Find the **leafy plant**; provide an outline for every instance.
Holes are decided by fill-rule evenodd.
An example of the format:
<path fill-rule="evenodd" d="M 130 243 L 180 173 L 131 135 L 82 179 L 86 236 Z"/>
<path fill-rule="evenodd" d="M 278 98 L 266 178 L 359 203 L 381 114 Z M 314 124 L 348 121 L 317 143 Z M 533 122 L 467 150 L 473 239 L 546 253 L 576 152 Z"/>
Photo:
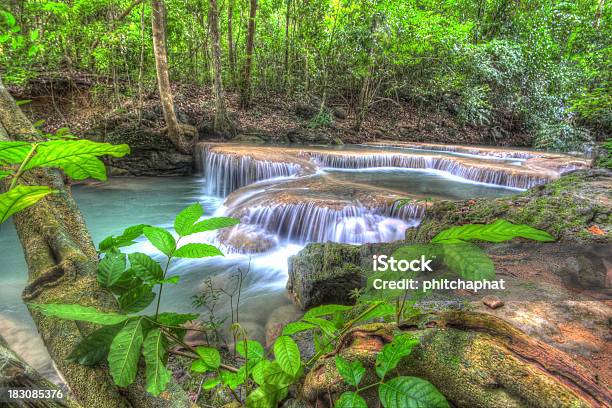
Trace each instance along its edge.
<path fill-rule="evenodd" d="M 82 364 L 93 365 L 107 359 L 111 375 L 118 386 L 127 387 L 135 380 L 140 359 L 144 358 L 146 369 L 147 391 L 158 396 L 165 388 L 171 376 L 166 364 L 169 345 L 176 344 L 190 348 L 181 340 L 186 330 L 180 326 L 199 317 L 195 314 L 159 313 L 162 291 L 165 284 L 177 284 L 181 277 L 177 275 L 168 276 L 172 261 L 177 258 L 201 258 L 224 255 L 215 246 L 202 243 L 188 243 L 180 246 L 181 239 L 196 233 L 236 225 L 239 221 L 233 218 L 221 217 L 200 220 L 204 213 L 202 206 L 197 203 L 186 208 L 175 217 L 174 225 L 178 238 L 162 228 L 140 224 L 125 229 L 121 235 L 107 237 L 98 245 L 102 258 L 99 263 L 97 278 L 99 284 L 115 295 L 121 313 L 110 313 L 79 305 L 53 304 L 31 304 L 30 306 L 49 316 L 72 320 L 84 321 L 104 326 L 83 339 L 71 353 L 71 359 Z M 217 349 L 199 348 L 194 351 L 192 370 L 199 372 L 220 368 L 220 359 Z M 128 254 L 121 252 L 121 248 L 132 245 L 142 235 L 166 257 L 163 265 L 146 254 L 137 252 Z M 154 302 L 157 297 L 154 314 L 140 313 Z M 285 358 L 284 362 L 296 362 Z"/>
<path fill-rule="evenodd" d="M 106 143 L 99 143 L 86 140 L 50 140 L 41 142 L 0 141 L 0 179 L 10 178 L 10 185 L 7 192 L 0 194 L 0 224 L 6 221 L 10 216 L 35 204 L 46 196 L 58 192 L 46 186 L 24 185 L 18 184 L 24 174 L 37 168 L 57 168 L 62 170 L 70 177 L 76 180 L 91 178 L 102 180 L 106 180 L 106 170 L 104 164 L 98 157 L 108 155 L 116 157 L 121 157 L 129 153 L 131 149 L 126 145 L 113 145 Z"/>

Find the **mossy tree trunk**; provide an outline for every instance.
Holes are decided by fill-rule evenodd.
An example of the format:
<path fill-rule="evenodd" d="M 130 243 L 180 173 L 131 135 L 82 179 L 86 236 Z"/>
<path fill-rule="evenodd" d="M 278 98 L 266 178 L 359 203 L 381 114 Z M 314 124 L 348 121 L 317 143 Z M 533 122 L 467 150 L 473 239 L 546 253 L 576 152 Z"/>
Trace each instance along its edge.
<path fill-rule="evenodd" d="M 23 249 L 28 270 L 28 284 L 21 295 L 26 303 L 56 303 L 79 304 L 107 311 L 117 310 L 117 305 L 113 297 L 99 286 L 96 280 L 98 256 L 87 228 L 61 172 L 53 169 L 45 169 L 26 174 L 19 182 L 26 184 L 47 185 L 58 191 L 42 200 L 34 206 L 14 216 L 13 220 Z M 145 392 L 142 376 L 124 392 L 120 392 L 113 382 L 105 366 L 90 367 L 68 362 L 67 358 L 72 349 L 83 337 L 92 331 L 92 327 L 87 324 L 45 316 L 33 308 L 28 308 L 52 359 L 73 393 L 74 399 L 84 406 L 100 408 L 190 406 L 189 400 L 183 390 L 172 381 L 166 399 L 152 397 Z M 35 140 L 39 135 L 0 81 L 0 140 Z M 5 189 L 7 185 L 0 185 L 1 190 Z"/>
<path fill-rule="evenodd" d="M 249 108 L 251 101 L 251 76 L 253 55 L 256 24 L 257 0 L 250 0 L 250 7 L 248 25 L 246 44 L 246 55 L 242 73 L 242 77 L 240 87 L 240 105 L 244 108 Z"/>
<path fill-rule="evenodd" d="M 215 103 L 215 110 L 213 122 L 213 129 L 216 134 L 224 138 L 228 138 L 234 135 L 234 128 L 228 116 L 223 89 L 221 54 L 219 28 L 219 15 L 218 11 L 217 0 L 209 0 L 210 7 L 209 12 L 209 25 L 211 38 L 213 77 L 213 91 Z"/>
<path fill-rule="evenodd" d="M 186 139 L 182 129 L 178 121 L 175 110 L 169 75 L 167 47 L 166 21 L 167 15 L 165 5 L 163 0 L 152 0 L 152 22 L 153 44 L 158 86 L 160 96 L 160 100 L 167 129 L 167 135 L 169 139 L 181 153 L 188 154 L 192 152 L 191 144 Z"/>

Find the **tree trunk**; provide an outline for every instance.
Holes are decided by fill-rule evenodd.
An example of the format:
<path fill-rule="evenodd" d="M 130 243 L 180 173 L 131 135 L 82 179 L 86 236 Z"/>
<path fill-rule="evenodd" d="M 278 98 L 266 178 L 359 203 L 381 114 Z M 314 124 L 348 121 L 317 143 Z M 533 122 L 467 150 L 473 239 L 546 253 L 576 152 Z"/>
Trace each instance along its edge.
<path fill-rule="evenodd" d="M 215 100 L 215 111 L 213 123 L 213 127 L 214 133 L 225 138 L 230 138 L 234 133 L 232 124 L 228 117 L 223 90 L 222 77 L 221 51 L 220 46 L 219 25 L 217 0 L 210 0 L 209 21 L 209 25 L 210 29 L 213 66 L 213 92 Z"/>
<path fill-rule="evenodd" d="M 234 0 L 229 0 L 228 5 L 228 9 L 227 13 L 228 17 L 228 58 L 230 70 L 232 85 L 235 86 L 236 82 L 236 58 L 234 49 L 233 32 L 233 18 L 234 4 Z"/>
<path fill-rule="evenodd" d="M 284 83 L 286 84 L 288 81 L 289 59 L 289 36 L 290 16 L 290 12 L 291 0 L 287 0 L 286 4 L 285 27 L 285 36 L 284 43 L 285 41 L 284 48 L 285 48 L 284 53 Z"/>
<path fill-rule="evenodd" d="M 33 390 L 37 390 L 64 391 L 43 377 L 34 369 L 9 348 L 4 340 L 0 335 L 0 387 L 13 389 L 18 388 L 25 388 Z M 62 398 L 55 400 L 46 399 L 38 402 L 34 405 L 37 408 L 82 408 L 79 404 L 74 401 L 68 396 L 63 395 Z M 23 400 L 17 400 L 13 402 L 3 402 L 3 407 L 10 408 L 21 408 L 26 406 Z"/>
<path fill-rule="evenodd" d="M 246 55 L 242 75 L 240 98 L 240 105 L 244 108 L 249 108 L 251 101 L 251 76 L 254 42 L 256 23 L 257 0 L 250 0 L 250 8 L 248 26 L 248 31 L 246 45 Z"/>
<path fill-rule="evenodd" d="M 42 169 L 25 175 L 20 179 L 23 184 L 47 185 L 58 191 L 13 217 L 16 229 L 23 248 L 28 270 L 28 284 L 21 295 L 26 303 L 76 303 L 102 310 L 117 310 L 116 300 L 100 287 L 96 280 L 98 256 L 84 221 L 72 197 L 69 186 L 65 186 L 62 173 L 51 169 Z M 162 398 L 155 398 L 146 393 L 141 377 L 121 395 L 105 367 L 91 367 L 69 362 L 67 358 L 75 345 L 91 331 L 91 325 L 46 316 L 31 307 L 30 312 L 51 357 L 70 388 L 75 400 L 86 407 L 107 408 L 134 407 L 168 407 L 168 401 Z M 30 140 L 38 138 L 38 134 L 0 81 L 0 140 Z M 168 390 L 176 407 L 190 406 L 186 393 L 173 381 Z"/>
<path fill-rule="evenodd" d="M 605 2 L 605 0 L 599 0 L 594 19 L 593 26 L 596 29 L 600 28 L 599 27 L 602 14 Z"/>
<path fill-rule="evenodd" d="M 176 115 L 174 105 L 169 75 L 166 39 L 166 9 L 163 0 L 152 0 L 152 21 L 153 45 L 160 100 L 167 129 L 167 135 L 170 140 L 181 153 L 191 154 L 191 144 L 186 140 Z"/>

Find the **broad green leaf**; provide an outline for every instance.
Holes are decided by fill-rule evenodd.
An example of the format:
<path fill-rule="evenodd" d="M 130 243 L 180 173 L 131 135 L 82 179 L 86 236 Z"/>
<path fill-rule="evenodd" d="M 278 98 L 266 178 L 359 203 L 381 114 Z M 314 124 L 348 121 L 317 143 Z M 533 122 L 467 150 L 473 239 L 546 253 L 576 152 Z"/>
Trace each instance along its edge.
<path fill-rule="evenodd" d="M 395 314 L 396 310 L 394 305 L 389 303 L 380 303 L 378 306 L 361 316 L 358 321 L 361 322 L 386 317 Z"/>
<path fill-rule="evenodd" d="M 300 369 L 301 365 L 301 358 L 299 348 L 293 339 L 288 336 L 281 336 L 274 342 L 274 355 L 279 366 L 288 374 L 292 376 L 296 375 Z"/>
<path fill-rule="evenodd" d="M 173 236 L 169 232 L 162 228 L 148 226 L 143 228 L 143 232 L 146 237 L 154 246 L 168 257 L 172 255 L 176 248 L 176 242 Z"/>
<path fill-rule="evenodd" d="M 116 237 L 110 236 L 101 241 L 98 248 L 100 252 L 105 252 L 110 250 L 119 248 L 129 246 L 135 243 L 134 240 L 141 236 L 143 233 L 143 228 L 148 225 L 143 224 L 139 224 L 127 228 L 123 231 L 122 235 Z"/>
<path fill-rule="evenodd" d="M 135 313 L 141 311 L 151 304 L 156 296 L 149 285 L 142 285 L 126 291 L 118 299 L 121 310 L 125 313 Z"/>
<path fill-rule="evenodd" d="M 468 280 L 474 280 L 493 279 L 495 276 L 495 270 L 493 262 L 485 252 L 475 245 L 467 242 L 466 243 L 450 244 L 443 245 L 444 254 L 443 263 L 462 278 Z"/>
<path fill-rule="evenodd" d="M 318 317 L 344 311 L 351 310 L 354 306 L 341 305 L 332 304 L 328 305 L 324 305 L 313 308 L 307 311 L 304 316 L 308 318 L 314 317 Z"/>
<path fill-rule="evenodd" d="M 359 360 L 357 360 L 350 362 L 345 359 L 339 355 L 335 355 L 335 364 L 337 369 L 339 373 L 343 378 L 347 384 L 357 387 L 361 381 L 362 378 L 365 373 L 365 369 Z"/>
<path fill-rule="evenodd" d="M 115 325 L 127 320 L 129 316 L 112 313 L 101 312 L 92 307 L 88 307 L 75 304 L 29 304 L 30 307 L 40 310 L 43 314 L 64 319 L 71 320 L 85 321 L 102 325 Z"/>
<path fill-rule="evenodd" d="M 174 253 L 174 257 L 181 258 L 200 258 L 216 256 L 223 256 L 223 253 L 216 247 L 212 245 L 207 244 L 193 243 L 189 243 L 177 249 Z"/>
<path fill-rule="evenodd" d="M 126 269 L 126 255 L 122 253 L 108 253 L 99 263 L 97 276 L 97 280 L 100 285 L 106 288 L 112 287 L 120 278 Z"/>
<path fill-rule="evenodd" d="M 519 237 L 538 241 L 547 242 L 555 241 L 554 237 L 544 231 L 523 224 L 517 225 L 502 219 L 490 224 L 471 224 L 460 226 L 452 227 L 439 233 L 432 239 L 431 243 L 441 243 L 446 241 L 459 240 L 467 241 L 475 239 L 484 241 L 495 242 L 501 242 L 513 239 Z"/>
<path fill-rule="evenodd" d="M 213 389 L 221 383 L 221 380 L 217 377 L 209 379 L 202 384 L 202 389 L 207 390 Z"/>
<path fill-rule="evenodd" d="M 204 215 L 204 211 L 200 203 L 196 203 L 186 208 L 179 213 L 176 217 L 174 223 L 174 228 L 177 234 L 182 237 L 186 236 L 191 234 L 192 228 L 195 223 Z"/>
<path fill-rule="evenodd" d="M 236 350 L 241 356 L 249 359 L 250 360 L 257 360 L 263 358 L 265 354 L 265 350 L 263 346 L 258 342 L 254 340 L 247 340 L 246 342 L 247 344 L 245 348 L 245 341 L 238 341 L 236 344 Z"/>
<path fill-rule="evenodd" d="M 32 102 L 32 100 L 27 99 L 25 100 L 16 100 L 15 102 L 17 106 L 22 106 L 28 104 Z M 38 32 L 38 30 L 34 30 L 37 32 Z"/>
<path fill-rule="evenodd" d="M 425 380 L 415 377 L 397 377 L 379 386 L 379 398 L 384 408 L 448 408 L 449 405 L 445 398 L 432 384 Z"/>
<path fill-rule="evenodd" d="M 251 370 L 251 375 L 254 381 L 259 385 L 264 385 L 265 381 L 265 375 L 266 371 L 272 363 L 268 360 L 263 359 L 253 366 Z"/>
<path fill-rule="evenodd" d="M 304 321 L 305 321 L 314 325 L 324 332 L 327 336 L 333 337 L 337 330 L 336 326 L 330 321 L 325 319 L 313 317 L 304 317 Z"/>
<path fill-rule="evenodd" d="M 113 145 L 106 143 L 99 143 L 86 140 L 54 140 L 38 144 L 35 156 L 25 165 L 24 170 L 28 170 L 39 167 L 54 167 L 62 169 L 68 176 L 76 180 L 80 180 L 88 178 L 94 178 L 100 180 L 106 180 L 106 170 L 103 162 L 97 157 L 107 155 L 116 157 L 120 157 L 124 156 L 130 152 L 129 146 L 125 145 Z"/>
<path fill-rule="evenodd" d="M 13 141 L 0 141 L 0 164 L 16 164 L 21 163 L 25 159 L 32 148 L 32 144 L 27 142 Z"/>
<path fill-rule="evenodd" d="M 119 296 L 130 290 L 143 285 L 143 281 L 137 277 L 133 270 L 130 268 L 123 273 L 120 277 L 110 289 L 112 293 Z"/>
<path fill-rule="evenodd" d="M 117 325 L 109 326 L 105 326 L 93 332 L 78 343 L 67 358 L 70 361 L 89 366 L 95 365 L 106 359 L 112 342 L 114 338 L 124 326 L 125 322 Z"/>
<path fill-rule="evenodd" d="M 212 218 L 206 219 L 195 224 L 192 226 L 190 234 L 220 229 L 233 226 L 239 224 L 240 220 L 235 218 L 227 217 L 216 217 Z"/>
<path fill-rule="evenodd" d="M 144 338 L 143 327 L 144 318 L 140 318 L 129 321 L 124 327 L 115 337 L 111 345 L 108 356 L 108 360 L 110 373 L 115 383 L 121 387 L 128 387 L 134 380 L 137 372 L 141 349 Z"/>
<path fill-rule="evenodd" d="M 203 360 L 199 359 L 192 361 L 192 363 L 190 369 L 192 372 L 199 373 L 203 373 L 211 371 L 215 371 L 214 370 L 206 364 Z"/>
<path fill-rule="evenodd" d="M 391 370 L 395 369 L 400 360 L 410 354 L 415 346 L 419 344 L 419 340 L 409 335 L 405 334 L 394 337 L 392 342 L 384 346 L 377 356 L 375 366 L 375 370 L 380 378 L 384 378 Z"/>
<path fill-rule="evenodd" d="M 176 275 L 175 275 L 168 278 L 154 282 L 157 284 L 177 284 L 180 280 L 180 276 Z"/>
<path fill-rule="evenodd" d="M 43 198 L 48 195 L 57 192 L 45 186 L 18 186 L 0 195 L 0 224 L 4 223 L 12 215 L 34 205 Z"/>
<path fill-rule="evenodd" d="M 312 329 L 316 327 L 316 325 L 309 323 L 301 321 L 297 321 L 299 322 L 293 322 L 286 325 L 283 329 L 282 334 L 285 335 L 291 335 L 308 330 Z"/>
<path fill-rule="evenodd" d="M 334 404 L 334 408 L 367 408 L 367 405 L 364 399 L 355 392 L 347 391 L 342 394 Z"/>
<path fill-rule="evenodd" d="M 200 316 L 196 314 L 181 314 L 169 312 L 165 312 L 159 314 L 157 318 L 157 322 L 163 325 L 172 326 L 179 326 L 190 321 L 197 319 Z"/>
<path fill-rule="evenodd" d="M 288 374 L 281 368 L 277 361 L 271 363 L 265 368 L 264 377 L 264 382 L 262 387 L 269 396 L 271 400 L 275 403 L 285 398 L 288 392 L 289 386 L 295 382 L 296 377 Z"/>
<path fill-rule="evenodd" d="M 166 367 L 165 363 L 168 343 L 165 334 L 159 329 L 152 329 L 147 335 L 143 345 L 143 354 L 146 365 L 146 382 L 147 380 L 146 391 L 156 396 L 165 390 L 167 384 L 171 378 L 171 373 Z"/>
<path fill-rule="evenodd" d="M 134 253 L 128 254 L 131 269 L 134 270 L 135 274 L 145 281 L 150 282 L 155 282 L 163 279 L 163 271 L 159 263 L 146 254 L 136 252 Z"/>
<path fill-rule="evenodd" d="M 218 369 L 221 363 L 221 357 L 218 350 L 214 348 L 200 346 L 196 348 L 197 353 L 200 357 L 203 362 L 212 370 Z"/>
<path fill-rule="evenodd" d="M 276 408 L 276 400 L 271 397 L 273 397 L 262 388 L 258 387 L 247 396 L 246 405 L 249 408 Z"/>
<path fill-rule="evenodd" d="M 234 390 L 240 385 L 244 383 L 246 379 L 246 370 L 245 366 L 242 366 L 237 373 L 233 373 L 226 370 L 219 370 L 219 374 L 224 385 L 229 387 L 230 389 Z"/>

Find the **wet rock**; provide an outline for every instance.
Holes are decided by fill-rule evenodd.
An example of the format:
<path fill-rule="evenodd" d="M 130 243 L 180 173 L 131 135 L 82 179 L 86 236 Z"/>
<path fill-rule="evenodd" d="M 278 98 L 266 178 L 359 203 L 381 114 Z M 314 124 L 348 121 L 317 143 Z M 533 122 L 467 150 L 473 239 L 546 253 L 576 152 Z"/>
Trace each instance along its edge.
<path fill-rule="evenodd" d="M 90 130 L 86 135 L 90 139 L 116 144 L 128 144 L 131 150 L 130 154 L 122 158 L 109 158 L 108 162 L 112 176 L 174 176 L 191 174 L 193 167 L 193 156 L 180 153 L 162 132 L 133 124 L 120 124 L 110 130 L 102 128 Z"/>
<path fill-rule="evenodd" d="M 265 141 L 261 136 L 252 134 L 245 134 L 243 133 L 236 136 L 236 137 L 232 139 L 232 142 L 244 143 L 253 144 L 262 144 L 266 143 L 266 139 Z"/>
<path fill-rule="evenodd" d="M 296 115 L 303 119 L 310 119 L 314 117 L 319 111 L 319 107 L 312 103 L 299 102 L 295 104 L 294 109 L 293 109 Z"/>
<path fill-rule="evenodd" d="M 496 309 L 503 306 L 505 304 L 504 303 L 499 297 L 491 295 L 490 295 L 483 297 L 482 302 L 483 304 L 492 309 Z"/>
<path fill-rule="evenodd" d="M 314 128 L 312 129 L 304 127 L 297 127 L 287 132 L 286 136 L 290 143 L 299 144 L 331 144 L 329 145 L 339 144 L 337 138 L 320 128 Z"/>

